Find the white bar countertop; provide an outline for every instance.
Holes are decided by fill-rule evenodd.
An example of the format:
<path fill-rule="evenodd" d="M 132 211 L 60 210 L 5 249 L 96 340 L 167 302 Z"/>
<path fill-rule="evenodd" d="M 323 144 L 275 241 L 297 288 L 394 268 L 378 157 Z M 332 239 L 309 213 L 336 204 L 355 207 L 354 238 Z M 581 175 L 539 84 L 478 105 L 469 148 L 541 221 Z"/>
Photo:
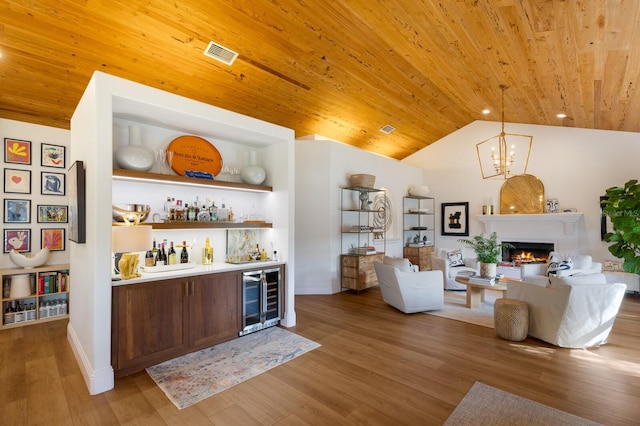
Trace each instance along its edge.
<path fill-rule="evenodd" d="M 161 272 L 144 272 L 145 267 L 140 267 L 141 277 L 125 280 L 114 280 L 114 278 L 120 278 L 119 274 L 112 277 L 112 286 L 128 285 L 146 282 L 185 277 L 235 271 L 253 270 L 274 267 L 286 264 L 286 262 L 280 261 L 270 261 L 255 261 L 237 264 L 225 263 L 215 263 L 211 265 L 193 264 L 187 269 L 181 269 L 171 270 L 171 266 L 163 267 Z M 177 267 L 182 268 L 179 263 Z"/>

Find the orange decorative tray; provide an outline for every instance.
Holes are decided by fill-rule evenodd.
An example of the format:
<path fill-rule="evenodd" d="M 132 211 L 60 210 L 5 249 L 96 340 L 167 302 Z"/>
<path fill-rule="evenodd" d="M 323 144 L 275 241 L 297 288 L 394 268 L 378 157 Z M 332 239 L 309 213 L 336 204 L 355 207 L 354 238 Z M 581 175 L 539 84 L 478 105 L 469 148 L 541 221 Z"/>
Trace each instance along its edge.
<path fill-rule="evenodd" d="M 172 141 L 167 148 L 167 160 L 171 167 L 178 175 L 185 176 L 187 171 L 205 172 L 214 175 L 219 174 L 222 168 L 222 158 L 218 150 L 209 141 L 197 136 L 180 136 Z M 169 152 L 173 152 L 172 156 Z"/>

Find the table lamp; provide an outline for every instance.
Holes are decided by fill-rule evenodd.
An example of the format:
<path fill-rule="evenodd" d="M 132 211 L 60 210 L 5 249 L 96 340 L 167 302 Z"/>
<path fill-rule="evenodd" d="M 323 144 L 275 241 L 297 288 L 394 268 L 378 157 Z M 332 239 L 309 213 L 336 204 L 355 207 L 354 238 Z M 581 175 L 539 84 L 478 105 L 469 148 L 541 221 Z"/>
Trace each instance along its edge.
<path fill-rule="evenodd" d="M 125 280 L 142 276 L 136 272 L 139 262 L 139 254 L 135 252 L 147 251 L 152 243 L 152 226 L 144 225 L 114 225 L 112 228 L 112 253 L 124 253 L 118 262 L 118 266 L 121 274 L 121 278 Z"/>

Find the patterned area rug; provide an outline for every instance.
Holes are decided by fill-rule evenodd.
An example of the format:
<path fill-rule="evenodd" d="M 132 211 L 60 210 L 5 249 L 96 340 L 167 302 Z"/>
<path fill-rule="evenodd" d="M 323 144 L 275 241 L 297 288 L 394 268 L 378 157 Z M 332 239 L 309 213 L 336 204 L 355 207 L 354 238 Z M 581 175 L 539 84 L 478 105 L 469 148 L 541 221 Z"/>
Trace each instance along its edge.
<path fill-rule="evenodd" d="M 494 321 L 493 317 L 494 305 L 495 300 L 501 296 L 501 292 L 487 290 L 485 293 L 485 301 L 481 303 L 480 307 L 476 309 L 471 309 L 466 307 L 466 291 L 445 291 L 444 306 L 441 310 L 425 312 L 428 314 L 479 325 L 490 328 L 494 328 Z"/>
<path fill-rule="evenodd" d="M 543 425 L 566 426 L 598 425 L 600 424 L 574 415 L 501 390 L 481 383 L 476 382 L 446 421 L 444 426 L 487 425 Z"/>
<path fill-rule="evenodd" d="M 278 327 L 271 327 L 230 341 L 164 362 L 146 369 L 146 371 L 178 409 L 183 409 L 213 395 L 280 365 L 320 346 L 320 344 Z"/>

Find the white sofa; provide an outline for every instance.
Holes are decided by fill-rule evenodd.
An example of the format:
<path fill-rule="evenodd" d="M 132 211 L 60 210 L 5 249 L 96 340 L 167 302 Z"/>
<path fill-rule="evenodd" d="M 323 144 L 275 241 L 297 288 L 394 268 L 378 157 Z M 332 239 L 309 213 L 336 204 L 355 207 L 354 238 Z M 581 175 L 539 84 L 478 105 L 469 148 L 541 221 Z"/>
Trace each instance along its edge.
<path fill-rule="evenodd" d="M 440 271 L 423 271 L 413 272 L 407 259 L 402 259 L 401 263 L 386 256 L 384 263 L 376 262 L 374 266 L 384 302 L 405 313 L 413 313 L 441 309 L 444 304 L 443 279 Z"/>
<path fill-rule="evenodd" d="M 526 282 L 535 283 L 542 286 L 546 286 L 550 283 L 547 273 L 551 261 L 562 262 L 568 261 L 571 266 L 569 269 L 563 269 L 555 271 L 552 275 L 557 277 L 576 276 L 602 273 L 602 264 L 599 262 L 593 262 L 591 255 L 566 254 L 568 253 L 551 252 L 549 255 L 549 262 L 545 263 L 529 264 L 523 264 L 521 267 L 521 279 Z"/>
<path fill-rule="evenodd" d="M 626 286 L 621 283 L 607 283 L 602 273 L 591 275 L 561 278 L 551 277 L 549 287 L 530 283 L 508 280 L 506 297 L 526 302 L 529 307 L 529 335 L 557 346 L 571 348 L 583 348 L 601 345 L 607 342 L 608 336 L 613 325 L 625 292 Z"/>
<path fill-rule="evenodd" d="M 432 252 L 431 263 L 432 269 L 442 271 L 444 282 L 444 286 L 445 290 L 467 290 L 466 285 L 456 282 L 455 279 L 458 273 L 465 271 L 479 273 L 479 264 L 474 252 L 467 248 L 453 249 L 441 248 Z M 462 261 L 465 264 L 461 266 L 450 266 L 451 260 L 451 253 L 461 253 Z"/>

